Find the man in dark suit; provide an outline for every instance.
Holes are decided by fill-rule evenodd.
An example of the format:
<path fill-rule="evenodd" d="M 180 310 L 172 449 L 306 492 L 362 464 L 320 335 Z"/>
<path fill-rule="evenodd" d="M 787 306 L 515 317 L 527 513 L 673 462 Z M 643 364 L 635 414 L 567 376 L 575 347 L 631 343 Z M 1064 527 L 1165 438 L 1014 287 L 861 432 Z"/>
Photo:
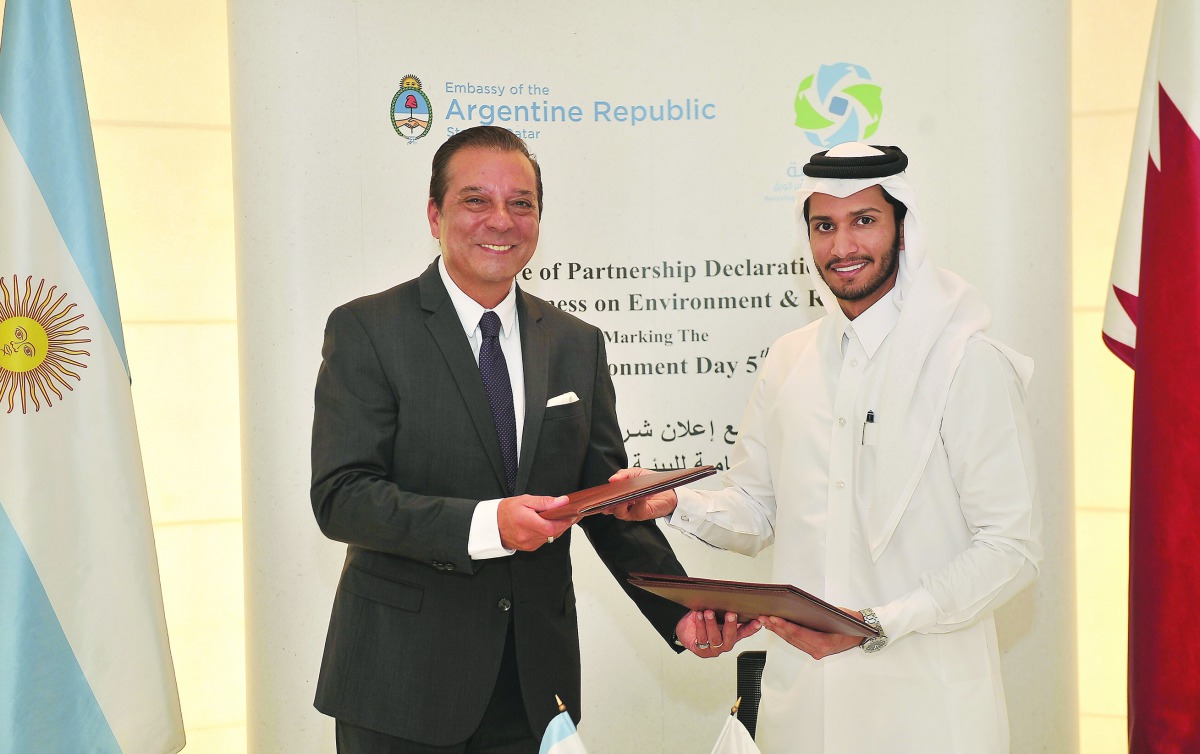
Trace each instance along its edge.
<path fill-rule="evenodd" d="M 715 656 L 733 645 L 737 630 L 628 586 L 623 577 L 632 571 L 682 574 L 682 568 L 655 524 L 595 516 L 583 520 L 547 521 L 538 512 L 565 503 L 562 494 L 604 482 L 626 463 L 601 331 L 518 289 L 514 280 L 536 249 L 542 204 L 541 171 L 520 139 L 501 127 L 476 127 L 453 136 L 435 154 L 427 214 L 443 254 L 417 279 L 341 306 L 329 317 L 316 389 L 312 455 L 312 506 L 324 534 L 349 546 L 334 604 L 316 695 L 316 708 L 336 718 L 339 752 L 534 752 L 560 695 L 574 715 L 580 708 L 580 659 L 569 553 L 571 526 L 578 522 L 605 563 L 658 633 L 702 656 Z"/>

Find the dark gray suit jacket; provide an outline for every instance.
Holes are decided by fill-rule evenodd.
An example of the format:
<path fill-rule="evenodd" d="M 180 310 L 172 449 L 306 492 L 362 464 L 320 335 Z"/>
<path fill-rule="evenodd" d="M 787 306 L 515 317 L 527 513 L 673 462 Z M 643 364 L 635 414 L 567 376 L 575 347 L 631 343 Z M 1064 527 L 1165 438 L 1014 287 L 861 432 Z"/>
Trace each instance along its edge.
<path fill-rule="evenodd" d="M 441 746 L 462 742 L 476 729 L 495 684 L 510 616 L 513 622 L 523 698 L 533 732 L 539 736 L 555 713 L 554 695 L 559 694 L 575 716 L 580 709 L 580 662 L 568 533 L 534 552 L 475 562 L 466 553 L 470 523 L 477 501 L 506 497 L 502 456 L 476 360 L 434 262 L 418 279 L 338 307 L 328 319 L 315 397 L 311 499 L 317 521 L 327 537 L 349 544 L 335 599 L 316 694 L 316 707 L 325 714 L 395 736 Z M 616 413 L 601 331 L 518 289 L 517 307 L 524 367 L 526 409 L 516 494 L 557 495 L 598 484 L 627 463 Z M 667 641 L 685 609 L 625 585 L 627 572 L 684 573 L 654 522 L 631 524 L 601 514 L 579 524 L 613 575 Z M 549 398 L 574 390 L 579 402 L 547 408 Z"/>

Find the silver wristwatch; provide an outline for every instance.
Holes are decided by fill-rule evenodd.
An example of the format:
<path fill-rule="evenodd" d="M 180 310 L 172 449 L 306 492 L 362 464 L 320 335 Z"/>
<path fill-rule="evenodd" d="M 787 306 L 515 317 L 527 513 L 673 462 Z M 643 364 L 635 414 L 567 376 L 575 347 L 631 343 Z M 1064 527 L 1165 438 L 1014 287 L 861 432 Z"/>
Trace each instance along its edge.
<path fill-rule="evenodd" d="M 864 608 L 860 611 L 865 623 L 879 632 L 879 636 L 867 637 L 861 642 L 860 647 L 864 652 L 869 653 L 877 652 L 885 647 L 888 643 L 888 639 L 880 622 L 874 611 L 870 608 Z"/>

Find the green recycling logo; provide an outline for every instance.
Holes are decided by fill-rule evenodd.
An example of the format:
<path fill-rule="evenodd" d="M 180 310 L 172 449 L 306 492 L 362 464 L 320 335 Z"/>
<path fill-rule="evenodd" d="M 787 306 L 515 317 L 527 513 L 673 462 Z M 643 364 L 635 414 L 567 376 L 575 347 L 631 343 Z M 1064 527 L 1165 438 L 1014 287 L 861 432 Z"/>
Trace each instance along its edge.
<path fill-rule="evenodd" d="M 867 69 L 858 65 L 843 62 L 821 66 L 817 72 L 808 76 L 799 84 L 794 100 L 795 125 L 802 130 L 812 144 L 826 148 L 849 141 L 864 141 L 877 131 L 882 115 L 882 88 L 873 82 Z"/>

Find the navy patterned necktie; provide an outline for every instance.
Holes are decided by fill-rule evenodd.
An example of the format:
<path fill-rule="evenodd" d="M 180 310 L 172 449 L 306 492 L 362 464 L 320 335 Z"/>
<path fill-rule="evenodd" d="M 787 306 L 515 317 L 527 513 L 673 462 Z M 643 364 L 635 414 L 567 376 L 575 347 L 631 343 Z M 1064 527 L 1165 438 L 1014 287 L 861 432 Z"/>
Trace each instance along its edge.
<path fill-rule="evenodd" d="M 505 467 L 508 495 L 514 494 L 517 471 L 517 452 L 515 415 L 512 389 L 506 361 L 499 341 L 500 319 L 494 311 L 485 311 L 479 323 L 482 339 L 479 354 L 479 368 L 492 413 L 497 434 L 500 444 Z"/>

